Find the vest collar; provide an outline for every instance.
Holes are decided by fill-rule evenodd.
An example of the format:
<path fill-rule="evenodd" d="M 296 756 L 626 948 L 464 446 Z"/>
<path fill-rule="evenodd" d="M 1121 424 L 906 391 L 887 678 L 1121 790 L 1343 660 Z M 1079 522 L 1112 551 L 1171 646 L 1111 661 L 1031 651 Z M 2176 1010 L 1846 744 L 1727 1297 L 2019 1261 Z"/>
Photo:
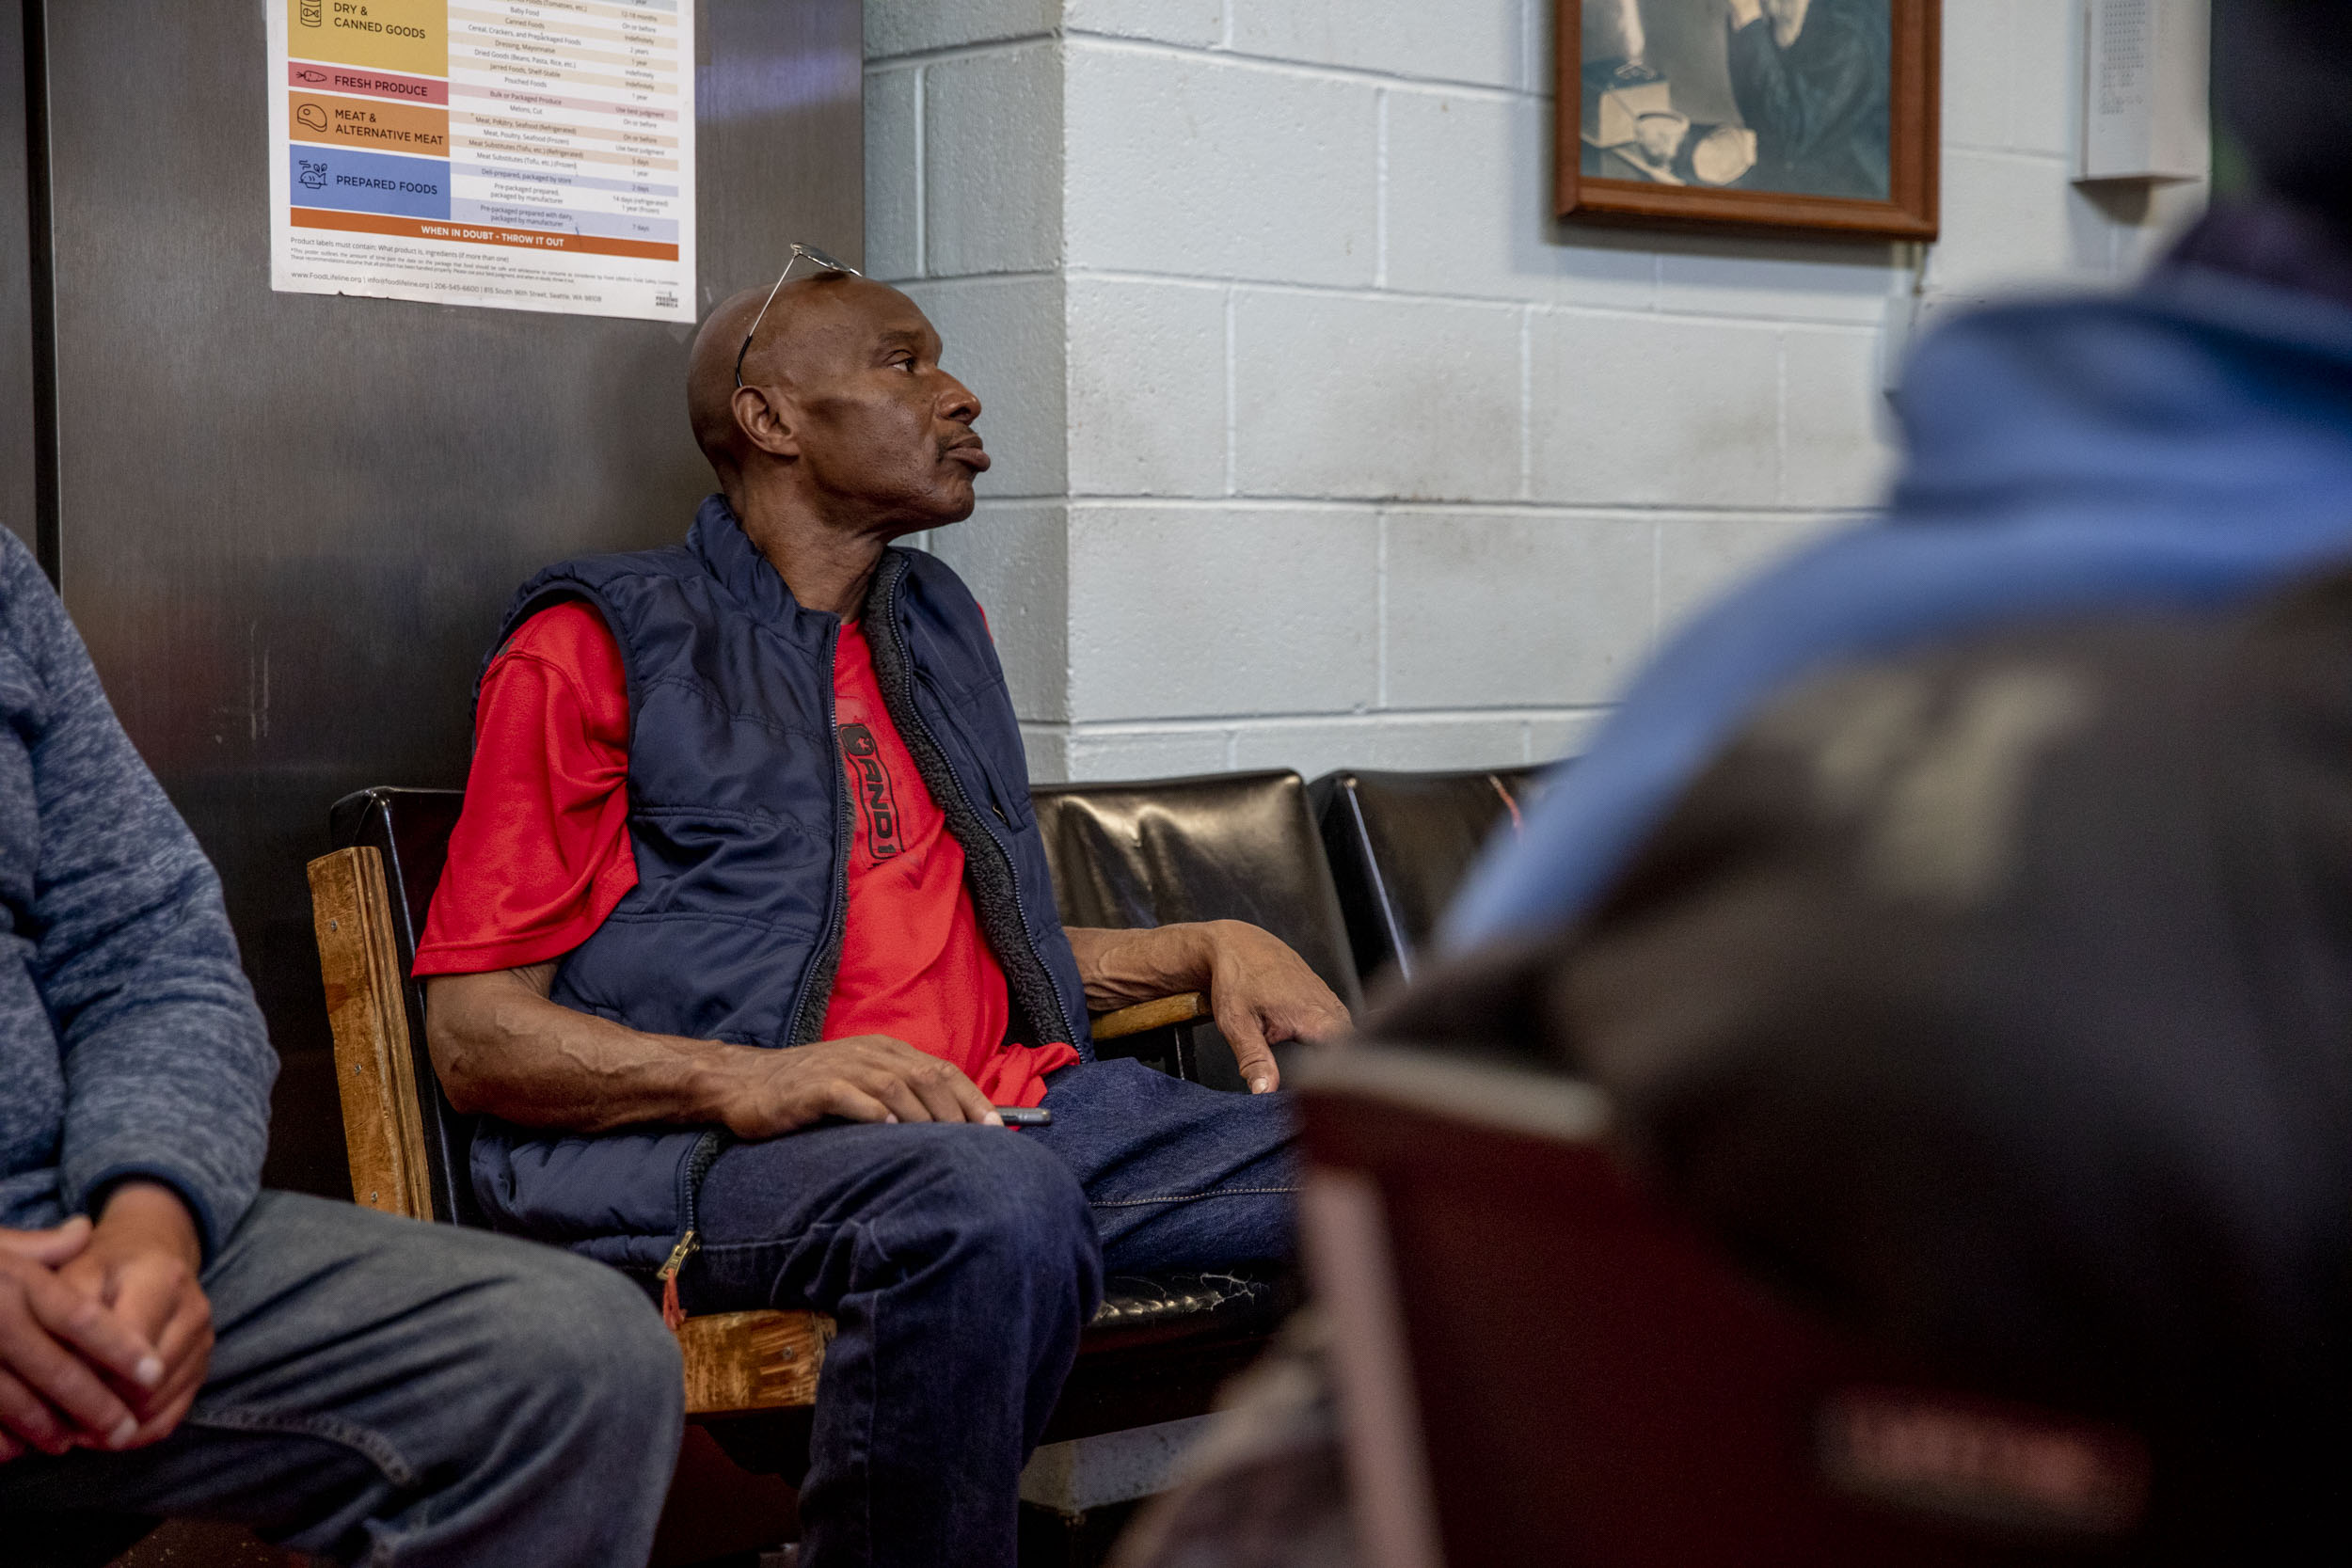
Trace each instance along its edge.
<path fill-rule="evenodd" d="M 834 615 L 800 606 L 781 576 L 749 539 L 724 496 L 714 492 L 702 501 L 688 537 L 687 546 L 706 570 L 759 623 L 788 641 L 820 653 L 838 620 Z"/>

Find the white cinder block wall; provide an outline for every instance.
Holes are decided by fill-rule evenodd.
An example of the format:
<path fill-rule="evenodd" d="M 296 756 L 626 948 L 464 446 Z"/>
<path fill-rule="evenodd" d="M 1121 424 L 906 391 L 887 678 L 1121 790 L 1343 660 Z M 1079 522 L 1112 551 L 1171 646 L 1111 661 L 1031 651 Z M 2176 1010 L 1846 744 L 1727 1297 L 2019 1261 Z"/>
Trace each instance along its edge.
<path fill-rule="evenodd" d="M 1462 767 L 1549 759 L 1573 751 L 1665 626 L 1730 578 L 1818 531 L 1867 514 L 1893 461 L 1880 388 L 1887 324 L 1916 286 L 1968 296 L 2020 283 L 2105 284 L 2129 275 L 2200 194 L 2093 201 L 2068 182 L 2076 55 L 2074 0 L 1945 0 L 1944 239 L 1923 256 L 1913 247 L 1565 229 L 1549 219 L 1551 0 L 866 0 L 868 270 L 905 286 L 942 327 L 952 367 L 979 392 L 995 465 L 974 519 L 932 538 L 989 609 L 1041 780 L 1127 777 L 1255 767 Z"/>

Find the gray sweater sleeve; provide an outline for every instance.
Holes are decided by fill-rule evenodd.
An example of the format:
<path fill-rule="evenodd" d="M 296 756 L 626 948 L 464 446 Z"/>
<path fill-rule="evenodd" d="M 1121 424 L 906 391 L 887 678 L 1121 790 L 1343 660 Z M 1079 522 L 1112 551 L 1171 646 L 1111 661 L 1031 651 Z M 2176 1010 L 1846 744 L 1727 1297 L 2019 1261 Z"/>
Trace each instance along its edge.
<path fill-rule="evenodd" d="M 172 1185 L 195 1213 L 208 1259 L 254 1199 L 267 1140 L 268 1096 L 277 1065 L 225 912 L 217 876 L 115 718 L 83 643 L 30 554 L 14 537 L 0 530 L 0 628 L 40 691 L 36 711 L 16 716 L 31 762 L 39 812 L 39 859 L 32 912 L 33 974 L 57 1033 L 67 1093 L 60 1153 L 60 1197 L 72 1212 L 110 1183 L 137 1175 Z"/>

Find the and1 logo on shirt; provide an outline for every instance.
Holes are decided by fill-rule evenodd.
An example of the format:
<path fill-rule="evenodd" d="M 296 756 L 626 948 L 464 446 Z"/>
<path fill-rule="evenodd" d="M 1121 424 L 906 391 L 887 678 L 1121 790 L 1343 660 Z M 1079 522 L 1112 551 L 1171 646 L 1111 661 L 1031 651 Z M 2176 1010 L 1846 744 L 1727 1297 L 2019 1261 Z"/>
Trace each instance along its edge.
<path fill-rule="evenodd" d="M 900 854 L 899 821 L 889 775 L 871 730 L 864 723 L 848 723 L 839 727 L 840 743 L 866 821 L 868 847 L 876 861 Z"/>

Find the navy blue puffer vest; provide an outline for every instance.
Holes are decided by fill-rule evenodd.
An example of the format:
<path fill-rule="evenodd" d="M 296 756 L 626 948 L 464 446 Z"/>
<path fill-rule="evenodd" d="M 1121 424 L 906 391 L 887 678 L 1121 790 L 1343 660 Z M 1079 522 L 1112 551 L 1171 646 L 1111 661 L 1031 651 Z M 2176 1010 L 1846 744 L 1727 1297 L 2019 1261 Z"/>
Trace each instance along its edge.
<path fill-rule="evenodd" d="M 565 600 L 584 600 L 600 610 L 623 651 L 631 716 L 628 824 L 640 879 L 595 934 L 562 961 L 551 992 L 556 1001 L 644 1031 L 782 1049 L 818 1037 L 844 929 L 852 808 L 834 734 L 832 673 L 839 618 L 803 609 L 745 535 L 723 497 L 706 499 L 682 546 L 572 561 L 542 572 L 517 593 L 495 648 L 533 613 Z M 1028 793 L 1024 748 L 1003 675 L 978 607 L 950 569 L 924 553 L 885 551 L 862 616 L 885 705 L 966 856 L 976 909 L 1010 985 L 1016 1039 L 1064 1040 L 1089 1052 L 1083 990 L 1059 916 Z M 486 1119 L 473 1146 L 473 1184 L 494 1224 L 628 1267 L 655 1267 L 691 1225 L 695 1186 L 723 1139 L 717 1132 L 644 1128 L 591 1136 L 552 1136 Z"/>

